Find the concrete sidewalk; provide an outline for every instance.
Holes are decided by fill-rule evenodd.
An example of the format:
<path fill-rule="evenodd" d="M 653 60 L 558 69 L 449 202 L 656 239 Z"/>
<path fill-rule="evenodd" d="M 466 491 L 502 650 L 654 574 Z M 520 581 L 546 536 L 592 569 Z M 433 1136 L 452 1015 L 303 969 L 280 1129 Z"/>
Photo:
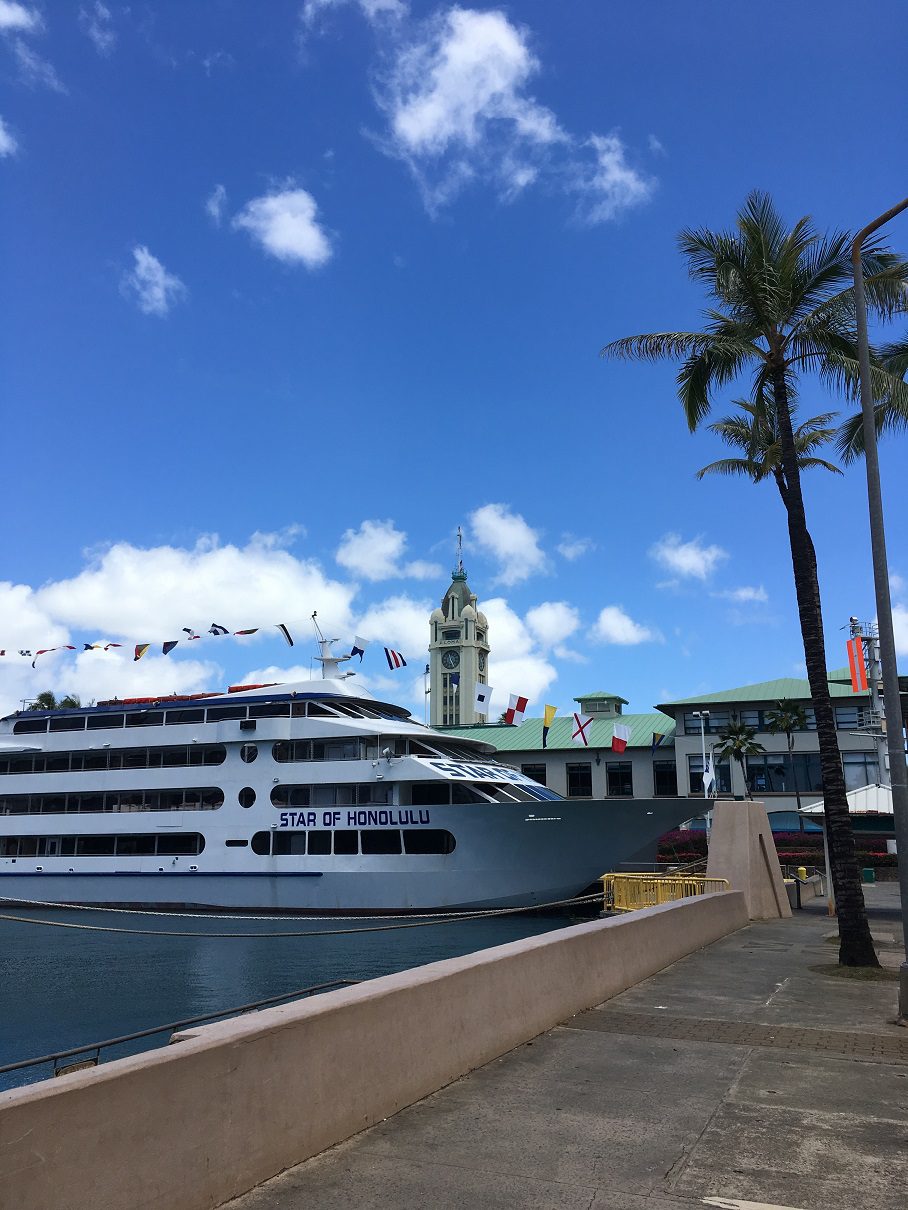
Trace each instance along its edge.
<path fill-rule="evenodd" d="M 897 988 L 894 982 L 855 981 L 813 972 L 810 967 L 835 963 L 836 947 L 826 939 L 835 927 L 819 904 L 790 920 L 753 925 L 693 955 L 603 1005 L 575 1018 L 351 1139 L 229 1203 L 230 1210 L 379 1210 L 439 1207 L 475 1210 L 690 1210 L 690 1206 L 770 1206 L 811 1210 L 904 1210 L 908 1193 L 908 1030 L 893 1025 Z M 873 932 L 891 955 L 900 936 L 895 883 L 865 888 Z"/>

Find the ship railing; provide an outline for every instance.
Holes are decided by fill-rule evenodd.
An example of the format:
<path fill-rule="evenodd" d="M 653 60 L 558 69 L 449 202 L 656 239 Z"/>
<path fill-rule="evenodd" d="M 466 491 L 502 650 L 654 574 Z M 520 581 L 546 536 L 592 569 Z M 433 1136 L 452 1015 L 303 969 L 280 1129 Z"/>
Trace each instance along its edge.
<path fill-rule="evenodd" d="M 52 1066 L 52 1076 L 58 1076 L 99 1065 L 103 1053 L 117 1047 L 127 1047 L 132 1043 L 161 1034 L 173 1034 L 185 1028 L 243 1014 L 289 1001 L 357 984 L 358 980 L 338 979 L 280 994 L 245 1004 L 153 1027 L 86 1045 L 50 1053 L 39 1057 L 23 1060 L 0 1066 L 0 1078 L 8 1073 L 47 1065 Z M 107 1054 L 108 1058 L 124 1057 L 122 1053 L 114 1056 Z M 133 1047 L 129 1054 L 143 1048 Z"/>
<path fill-rule="evenodd" d="M 603 892 L 603 910 L 607 912 L 627 912 L 672 902 L 688 897 L 714 893 L 728 890 L 730 885 L 727 879 L 694 874 L 670 875 L 631 873 L 610 873 L 602 876 Z"/>

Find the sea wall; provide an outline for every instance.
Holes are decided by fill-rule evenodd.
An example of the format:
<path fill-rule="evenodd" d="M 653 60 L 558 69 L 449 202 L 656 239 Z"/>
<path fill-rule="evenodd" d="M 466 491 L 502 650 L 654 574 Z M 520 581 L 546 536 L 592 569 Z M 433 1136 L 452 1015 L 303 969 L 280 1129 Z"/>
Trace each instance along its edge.
<path fill-rule="evenodd" d="M 576 926 L 374 980 L 349 988 L 175 1035 L 173 1045 L 0 1095 L 0 1206 L 24 1210 L 208 1210 L 397 1111 L 564 1020 L 624 990 L 684 956 L 747 924 L 747 909 L 741 892 L 725 892 Z"/>

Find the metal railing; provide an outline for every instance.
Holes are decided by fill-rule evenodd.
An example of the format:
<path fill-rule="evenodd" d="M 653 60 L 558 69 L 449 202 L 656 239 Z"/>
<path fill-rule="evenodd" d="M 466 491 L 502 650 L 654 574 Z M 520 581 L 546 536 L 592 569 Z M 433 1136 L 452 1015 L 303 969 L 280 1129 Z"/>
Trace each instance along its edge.
<path fill-rule="evenodd" d="M 697 875 L 662 875 L 610 873 L 602 876 L 603 890 L 603 910 L 609 912 L 626 912 L 676 901 L 683 898 L 728 890 L 730 885 L 727 879 Z"/>
<path fill-rule="evenodd" d="M 165 1024 L 98 1042 L 0 1066 L 0 1075 L 45 1064 L 53 1064 L 53 1075 L 58 1076 L 77 1070 L 98 1065 L 104 1050 L 163 1033 L 174 1033 L 186 1027 L 242 1014 L 298 998 L 304 998 L 323 992 L 357 984 L 357 980 L 339 979 L 259 1000 L 242 1005 Z M 68 1059 L 75 1060 L 69 1063 L 61 1062 Z"/>

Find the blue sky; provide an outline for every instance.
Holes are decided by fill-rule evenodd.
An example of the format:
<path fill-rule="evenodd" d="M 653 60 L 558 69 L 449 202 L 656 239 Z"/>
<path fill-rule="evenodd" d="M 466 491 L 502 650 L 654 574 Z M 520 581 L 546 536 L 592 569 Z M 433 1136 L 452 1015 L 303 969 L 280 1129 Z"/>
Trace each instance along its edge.
<path fill-rule="evenodd" d="M 250 677 L 309 674 L 311 611 L 346 643 L 356 632 L 375 641 L 360 675 L 375 691 L 423 708 L 420 678 L 382 675 L 377 646 L 394 645 L 422 668 L 430 611 L 445 590 L 461 523 L 470 582 L 489 614 L 495 708 L 514 690 L 567 709 L 574 694 L 605 687 L 643 711 L 660 700 L 801 671 L 802 658 L 782 507 L 772 488 L 693 476 L 722 451 L 708 434 L 688 435 L 673 389 L 675 368 L 602 362 L 603 343 L 633 332 L 696 326 L 702 296 L 687 279 L 674 242 L 683 225 L 727 226 L 751 188 L 769 190 L 789 220 L 811 212 L 821 227 L 859 227 L 904 194 L 896 137 L 905 108 L 897 72 L 870 69 L 858 80 L 842 50 L 857 39 L 863 64 L 887 63 L 906 34 L 904 5 L 879 1 L 861 11 L 835 1 L 751 5 L 534 1 L 474 8 L 397 0 L 163 0 L 156 4 L 0 2 L 0 373 L 8 509 L 0 592 L 0 647 L 10 650 L 103 640 L 130 642 L 178 639 L 183 626 L 272 627 L 249 641 L 207 639 L 135 662 L 121 651 L 0 660 L 0 707 L 47 687 L 93 697 L 215 688 Z M 873 617 L 862 464 L 839 478 L 817 472 L 807 480 L 809 517 L 818 549 L 831 665 L 842 665 L 847 616 Z M 889 438 L 881 451 L 901 651 L 908 651 L 908 502 L 903 485 L 904 438 Z M 803 384 L 805 415 L 831 406 L 818 384 Z M 291 654 L 272 625 L 281 620 L 298 638 Z M 904 219 L 890 238 L 908 246 Z"/>

